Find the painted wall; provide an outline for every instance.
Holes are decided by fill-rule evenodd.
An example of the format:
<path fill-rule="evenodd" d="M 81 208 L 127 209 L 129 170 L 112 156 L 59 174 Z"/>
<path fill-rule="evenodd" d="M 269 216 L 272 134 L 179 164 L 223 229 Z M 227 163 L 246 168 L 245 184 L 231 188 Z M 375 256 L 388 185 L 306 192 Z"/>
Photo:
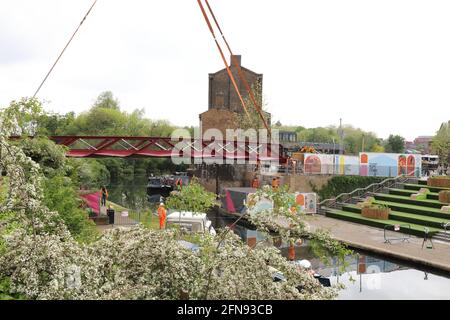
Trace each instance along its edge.
<path fill-rule="evenodd" d="M 421 161 L 421 155 L 412 154 L 378 153 L 362 152 L 357 156 L 337 155 L 317 154 L 305 153 L 304 170 L 305 174 L 323 174 L 346 175 L 376 176 L 383 177 L 394 177 L 402 174 L 406 174 L 412 176 L 420 177 L 422 164 Z"/>
<path fill-rule="evenodd" d="M 335 169 L 335 174 L 344 175 L 359 175 L 359 158 L 358 156 L 336 155 L 335 154 L 334 159 Z"/>
<path fill-rule="evenodd" d="M 315 214 L 317 210 L 316 211 L 317 199 L 317 194 L 315 193 L 295 193 L 296 204 L 300 207 L 301 210 L 307 214 Z"/>
<path fill-rule="evenodd" d="M 402 174 L 406 174 L 412 176 L 420 177 L 421 173 L 421 156 L 414 154 L 405 154 L 383 153 L 371 153 L 365 152 L 359 154 L 360 166 L 360 176 L 367 176 L 394 177 Z"/>
<path fill-rule="evenodd" d="M 322 154 L 317 154 L 305 153 L 304 160 L 304 172 L 308 174 L 333 174 L 334 168 L 334 155 Z"/>

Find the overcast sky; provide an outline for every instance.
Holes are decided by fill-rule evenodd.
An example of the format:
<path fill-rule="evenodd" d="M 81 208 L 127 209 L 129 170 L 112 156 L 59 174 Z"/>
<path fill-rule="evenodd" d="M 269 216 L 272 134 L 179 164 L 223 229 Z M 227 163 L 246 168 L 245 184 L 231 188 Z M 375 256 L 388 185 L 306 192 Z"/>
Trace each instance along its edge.
<path fill-rule="evenodd" d="M 273 119 L 287 125 L 301 125 L 307 127 L 337 125 L 342 117 L 344 123 L 372 131 L 384 139 L 391 133 L 411 139 L 419 135 L 433 135 L 441 123 L 450 119 L 450 1 L 422 0 L 344 0 L 209 0 L 235 54 L 242 54 L 242 64 L 253 71 L 264 74 L 263 90 Z M 49 101 L 45 109 L 58 112 L 87 110 L 101 91 L 110 90 L 118 97 L 124 109 L 144 108 L 148 117 L 169 120 L 176 125 L 197 125 L 199 113 L 207 110 L 208 74 L 223 68 L 218 52 L 195 0 L 152 1 L 148 0 L 99 0 L 95 7 L 37 97 Z M 0 0 L 0 105 L 4 106 L 14 99 L 31 96 L 91 4 L 92 0 Z"/>

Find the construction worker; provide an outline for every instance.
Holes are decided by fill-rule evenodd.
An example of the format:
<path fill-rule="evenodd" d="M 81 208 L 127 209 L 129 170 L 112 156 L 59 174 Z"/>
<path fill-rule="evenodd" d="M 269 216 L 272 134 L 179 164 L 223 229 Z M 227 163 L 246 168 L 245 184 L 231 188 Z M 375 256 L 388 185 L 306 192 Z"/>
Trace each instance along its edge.
<path fill-rule="evenodd" d="M 255 168 L 255 172 L 259 172 L 261 167 L 260 159 L 257 159 L 256 165 Z"/>
<path fill-rule="evenodd" d="M 278 190 L 279 184 L 279 179 L 278 177 L 274 177 L 272 180 L 272 187 L 273 191 L 274 191 Z"/>
<path fill-rule="evenodd" d="M 164 229 L 165 228 L 166 214 L 167 213 L 165 207 L 164 208 L 164 203 L 161 202 L 159 207 L 157 211 L 158 212 L 159 220 L 160 229 Z"/>
<path fill-rule="evenodd" d="M 255 189 L 259 188 L 260 185 L 259 180 L 256 176 L 253 178 L 252 184 L 252 188 L 256 188 Z"/>
<path fill-rule="evenodd" d="M 295 241 L 291 240 L 290 241 L 288 252 L 288 258 L 290 261 L 294 261 L 295 259 L 295 247 L 294 242 Z"/>

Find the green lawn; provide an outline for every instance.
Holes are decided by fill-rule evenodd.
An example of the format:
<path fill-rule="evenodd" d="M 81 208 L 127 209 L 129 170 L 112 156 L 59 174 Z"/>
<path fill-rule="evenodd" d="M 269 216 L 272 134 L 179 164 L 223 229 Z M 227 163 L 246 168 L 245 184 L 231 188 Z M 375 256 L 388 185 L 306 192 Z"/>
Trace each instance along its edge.
<path fill-rule="evenodd" d="M 118 204 L 111 201 L 107 201 L 106 206 L 112 205 L 116 211 L 128 211 L 129 215 L 129 218 L 141 223 L 146 227 L 150 229 L 159 229 L 159 218 L 150 212 L 150 209 L 147 210 L 143 212 L 138 212 L 124 207 Z"/>

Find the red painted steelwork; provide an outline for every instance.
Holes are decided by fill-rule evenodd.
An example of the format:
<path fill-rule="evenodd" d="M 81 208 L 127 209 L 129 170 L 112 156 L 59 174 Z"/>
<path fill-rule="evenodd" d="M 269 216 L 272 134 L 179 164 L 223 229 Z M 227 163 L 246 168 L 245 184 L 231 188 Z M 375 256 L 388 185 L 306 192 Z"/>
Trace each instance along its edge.
<path fill-rule="evenodd" d="M 217 158 L 241 160 L 279 161 L 284 163 L 280 145 L 262 142 L 252 143 L 241 141 L 226 142 L 215 140 L 185 139 L 173 140 L 169 137 L 134 137 L 112 136 L 51 136 L 49 138 L 58 144 L 63 145 L 69 148 L 66 156 L 83 158 L 88 157 L 148 157 L 169 158 L 177 152 L 181 156 L 194 158 L 213 159 Z"/>

